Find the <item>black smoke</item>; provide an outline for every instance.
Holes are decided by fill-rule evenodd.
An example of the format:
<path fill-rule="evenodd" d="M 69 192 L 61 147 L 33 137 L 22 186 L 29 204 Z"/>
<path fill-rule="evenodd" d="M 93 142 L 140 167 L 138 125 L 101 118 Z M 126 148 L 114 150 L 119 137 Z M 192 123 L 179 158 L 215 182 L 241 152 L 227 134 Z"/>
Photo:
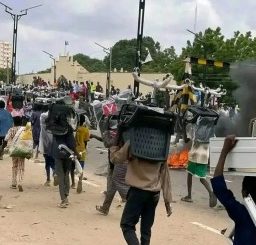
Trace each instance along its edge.
<path fill-rule="evenodd" d="M 229 117 L 221 116 L 216 127 L 216 136 L 223 137 L 229 134 L 234 134 L 241 137 L 246 137 L 251 136 L 249 130 L 249 126 L 251 119 L 256 118 L 256 61 L 245 61 L 240 63 L 237 63 L 231 66 L 230 75 L 232 81 L 237 83 L 238 87 L 239 88 L 234 91 L 233 95 L 237 102 L 239 106 L 240 110 L 239 116 L 232 120 Z"/>
<path fill-rule="evenodd" d="M 237 81 L 239 88 L 234 92 L 234 96 L 239 105 L 240 109 L 240 116 L 236 124 L 236 135 L 242 137 L 251 136 L 249 132 L 249 124 L 251 120 L 256 117 L 256 61 L 246 61 L 241 63 L 237 64 L 231 69 L 230 76 L 233 81 Z"/>

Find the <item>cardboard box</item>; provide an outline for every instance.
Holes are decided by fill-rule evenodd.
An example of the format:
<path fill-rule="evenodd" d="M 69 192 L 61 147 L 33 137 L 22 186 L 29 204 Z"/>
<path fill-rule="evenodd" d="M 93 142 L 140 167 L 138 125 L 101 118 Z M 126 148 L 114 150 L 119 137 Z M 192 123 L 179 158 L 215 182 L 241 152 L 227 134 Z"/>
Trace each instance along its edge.
<path fill-rule="evenodd" d="M 229 174 L 235 175 L 252 176 L 256 176 L 256 137 L 238 137 L 238 142 L 236 146 L 227 156 L 224 170 Z M 224 142 L 225 138 L 218 137 L 210 139 L 210 172 L 213 173 L 218 161 Z"/>

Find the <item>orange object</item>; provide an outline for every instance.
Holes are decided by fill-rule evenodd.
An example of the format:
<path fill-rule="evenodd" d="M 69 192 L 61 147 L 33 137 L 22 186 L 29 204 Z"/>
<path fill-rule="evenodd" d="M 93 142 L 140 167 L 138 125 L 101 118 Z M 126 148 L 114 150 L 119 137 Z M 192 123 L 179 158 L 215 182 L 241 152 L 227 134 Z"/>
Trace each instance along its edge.
<path fill-rule="evenodd" d="M 175 152 L 169 155 L 167 161 L 169 167 L 174 168 L 186 168 L 188 161 L 188 155 L 189 151 L 186 149 L 180 152 Z"/>
<path fill-rule="evenodd" d="M 188 162 L 188 155 L 189 151 L 188 150 L 184 150 L 180 152 L 179 160 L 179 164 L 182 166 L 186 166 Z"/>

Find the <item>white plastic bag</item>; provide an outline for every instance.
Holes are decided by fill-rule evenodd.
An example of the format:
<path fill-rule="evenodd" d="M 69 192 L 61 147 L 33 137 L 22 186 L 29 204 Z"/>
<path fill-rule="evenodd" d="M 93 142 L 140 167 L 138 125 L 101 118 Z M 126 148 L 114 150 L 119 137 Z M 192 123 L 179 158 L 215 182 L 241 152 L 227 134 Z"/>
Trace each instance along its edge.
<path fill-rule="evenodd" d="M 78 175 L 79 178 L 83 173 L 83 170 L 81 165 L 77 158 L 74 159 L 75 163 L 75 174 Z"/>

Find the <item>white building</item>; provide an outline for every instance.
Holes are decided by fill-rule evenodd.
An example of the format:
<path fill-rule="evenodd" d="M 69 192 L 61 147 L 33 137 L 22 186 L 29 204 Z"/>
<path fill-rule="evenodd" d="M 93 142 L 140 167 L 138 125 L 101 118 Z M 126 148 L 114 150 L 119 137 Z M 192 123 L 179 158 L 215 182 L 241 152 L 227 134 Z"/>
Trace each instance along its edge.
<path fill-rule="evenodd" d="M 10 43 L 9 42 L 1 41 L 0 42 L 0 68 L 6 68 L 11 66 L 12 56 L 12 48 Z"/>

